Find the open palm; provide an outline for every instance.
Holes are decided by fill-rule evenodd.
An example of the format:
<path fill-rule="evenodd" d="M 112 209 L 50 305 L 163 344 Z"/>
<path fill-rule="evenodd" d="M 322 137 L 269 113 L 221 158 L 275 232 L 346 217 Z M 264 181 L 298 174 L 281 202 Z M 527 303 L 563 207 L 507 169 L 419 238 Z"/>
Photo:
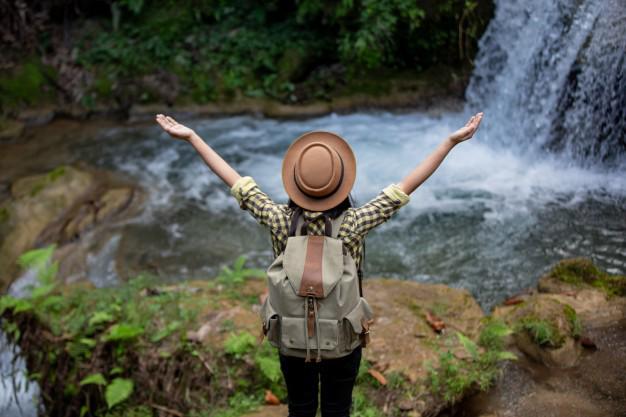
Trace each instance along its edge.
<path fill-rule="evenodd" d="M 166 116 L 162 114 L 157 114 L 156 119 L 157 123 L 168 133 L 174 138 L 184 140 L 189 140 L 194 133 L 192 129 L 175 121 L 172 117 Z"/>
<path fill-rule="evenodd" d="M 481 122 L 483 115 L 482 111 L 473 116 L 469 119 L 465 126 L 452 133 L 449 139 L 455 143 L 459 143 L 466 140 L 470 139 L 478 129 Z"/>

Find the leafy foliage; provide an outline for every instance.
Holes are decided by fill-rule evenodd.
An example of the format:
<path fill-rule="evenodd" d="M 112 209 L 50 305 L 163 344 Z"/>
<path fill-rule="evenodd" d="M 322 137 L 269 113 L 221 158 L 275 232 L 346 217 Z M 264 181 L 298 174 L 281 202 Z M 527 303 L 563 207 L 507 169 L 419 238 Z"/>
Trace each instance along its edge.
<path fill-rule="evenodd" d="M 457 398 L 474 385 L 482 390 L 486 390 L 496 377 L 498 370 L 498 363 L 504 360 L 517 360 L 516 356 L 510 352 L 504 350 L 505 337 L 512 333 L 512 329 L 508 328 L 503 322 L 493 319 L 488 319 L 481 330 L 477 343 L 461 333 L 457 333 L 457 338 L 460 344 L 469 355 L 469 360 L 458 359 L 449 349 L 439 353 L 439 365 L 436 370 L 431 364 L 427 365 L 429 370 L 429 383 L 432 391 L 441 395 L 445 401 L 451 402 Z"/>
<path fill-rule="evenodd" d="M 248 353 L 251 352 L 255 345 L 256 340 L 254 336 L 248 332 L 242 332 L 238 334 L 231 334 L 228 339 L 224 343 L 224 348 L 225 352 L 234 356 L 237 358 L 241 358 Z"/>
<path fill-rule="evenodd" d="M 243 283 L 246 278 L 260 278 L 265 276 L 265 271 L 261 269 L 251 268 L 244 268 L 246 257 L 241 254 L 234 262 L 232 268 L 225 266 L 222 269 L 220 273 L 217 277 L 217 281 L 222 284 L 229 285 L 235 285 Z"/>
<path fill-rule="evenodd" d="M 134 385 L 132 380 L 121 378 L 116 378 L 107 386 L 105 394 L 106 401 L 109 409 L 122 402 L 126 400 L 131 394 L 133 390 Z"/>

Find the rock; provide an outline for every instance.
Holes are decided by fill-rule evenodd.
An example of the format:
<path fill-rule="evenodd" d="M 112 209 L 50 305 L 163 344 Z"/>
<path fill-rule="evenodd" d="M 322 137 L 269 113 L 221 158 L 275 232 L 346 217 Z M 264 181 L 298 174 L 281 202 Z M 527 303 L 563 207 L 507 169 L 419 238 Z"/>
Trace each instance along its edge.
<path fill-rule="evenodd" d="M 494 317 L 502 319 L 516 330 L 513 339 L 520 350 L 534 359 L 548 366 L 563 367 L 570 367 L 575 365 L 582 351 L 580 345 L 576 339 L 580 336 L 580 323 L 576 323 L 577 318 L 575 310 L 569 305 L 542 294 L 536 294 L 527 298 L 523 303 L 512 305 L 504 305 L 496 308 L 493 313 Z"/>
<path fill-rule="evenodd" d="M 8 141 L 13 140 L 20 137 L 22 134 L 25 126 L 23 122 L 12 120 L 0 120 L 0 141 Z"/>
<path fill-rule="evenodd" d="M 0 269 L 4 272 L 0 285 L 0 290 L 4 291 L 16 276 L 18 267 L 15 261 L 20 254 L 32 248 L 54 243 L 58 244 L 55 258 L 61 261 L 60 271 L 73 275 L 84 269 L 87 248 L 75 243 L 85 232 L 116 217 L 132 215 L 140 205 L 142 197 L 136 188 L 128 184 L 121 184 L 106 173 L 70 166 L 60 166 L 47 173 L 28 176 L 14 181 L 9 189 L 11 197 L 0 206 L 0 213 L 5 213 L 0 233 L 4 241 L 0 247 Z"/>
<path fill-rule="evenodd" d="M 444 339 L 455 343 L 457 338 L 447 338 L 440 336 L 431 329 L 425 318 L 425 311 L 436 311 L 439 317 L 446 322 L 448 328 L 462 333 L 471 338 L 477 338 L 481 320 L 484 316 L 482 309 L 468 291 L 435 284 L 418 284 L 414 282 L 382 279 L 366 279 L 363 284 L 364 295 L 374 311 L 374 324 L 370 327 L 371 343 L 364 351 L 365 358 L 373 363 L 385 363 L 387 367 L 385 373 L 397 372 L 405 376 L 414 383 L 424 379 L 427 375 L 425 364 L 430 361 L 433 365 L 438 362 L 437 346 L 444 347 Z"/>
<path fill-rule="evenodd" d="M 38 126 L 46 124 L 50 122 L 55 116 L 55 109 L 52 107 L 45 107 L 41 108 L 33 108 L 24 110 L 20 112 L 18 116 L 18 120 L 22 122 L 27 126 Z"/>

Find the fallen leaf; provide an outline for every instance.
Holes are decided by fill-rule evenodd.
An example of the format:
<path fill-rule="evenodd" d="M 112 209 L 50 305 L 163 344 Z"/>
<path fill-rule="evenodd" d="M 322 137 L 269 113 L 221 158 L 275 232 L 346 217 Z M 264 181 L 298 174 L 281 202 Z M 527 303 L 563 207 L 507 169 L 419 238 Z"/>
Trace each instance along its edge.
<path fill-rule="evenodd" d="M 588 337 L 581 337 L 580 342 L 583 347 L 591 349 L 597 349 L 597 347 L 594 341 Z"/>
<path fill-rule="evenodd" d="M 524 302 L 524 300 L 519 296 L 514 296 L 507 298 L 503 303 L 503 304 L 508 306 L 512 305 L 516 305 Z"/>
<path fill-rule="evenodd" d="M 265 393 L 265 403 L 269 405 L 280 405 L 280 401 L 277 396 L 270 391 L 271 390 L 266 390 Z"/>
<path fill-rule="evenodd" d="M 368 368 L 368 373 L 374 377 L 381 385 L 385 385 L 387 384 L 387 380 L 386 379 L 382 373 L 372 368 Z"/>
<path fill-rule="evenodd" d="M 440 333 L 446 326 L 443 320 L 430 312 L 431 311 L 427 311 L 426 314 L 426 321 L 435 332 Z"/>

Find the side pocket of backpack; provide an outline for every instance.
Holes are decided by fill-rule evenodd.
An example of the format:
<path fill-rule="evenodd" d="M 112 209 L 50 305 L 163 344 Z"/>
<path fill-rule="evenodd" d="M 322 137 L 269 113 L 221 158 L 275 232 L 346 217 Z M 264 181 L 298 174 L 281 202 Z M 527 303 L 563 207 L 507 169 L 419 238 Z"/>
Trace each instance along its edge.
<path fill-rule="evenodd" d="M 280 341 L 280 318 L 272 306 L 269 300 L 269 297 L 267 297 L 264 302 L 261 308 L 260 313 L 262 321 L 263 332 L 267 338 L 270 344 L 276 347 L 279 347 Z"/>
<path fill-rule="evenodd" d="M 344 337 L 346 350 L 351 350 L 355 348 L 360 344 L 365 345 L 365 341 L 369 342 L 369 327 L 368 323 L 373 319 L 373 312 L 370 306 L 364 298 L 360 296 L 360 299 L 356 306 L 347 314 L 344 320 L 344 325 L 345 330 Z M 364 329 L 364 323 L 368 327 Z"/>

